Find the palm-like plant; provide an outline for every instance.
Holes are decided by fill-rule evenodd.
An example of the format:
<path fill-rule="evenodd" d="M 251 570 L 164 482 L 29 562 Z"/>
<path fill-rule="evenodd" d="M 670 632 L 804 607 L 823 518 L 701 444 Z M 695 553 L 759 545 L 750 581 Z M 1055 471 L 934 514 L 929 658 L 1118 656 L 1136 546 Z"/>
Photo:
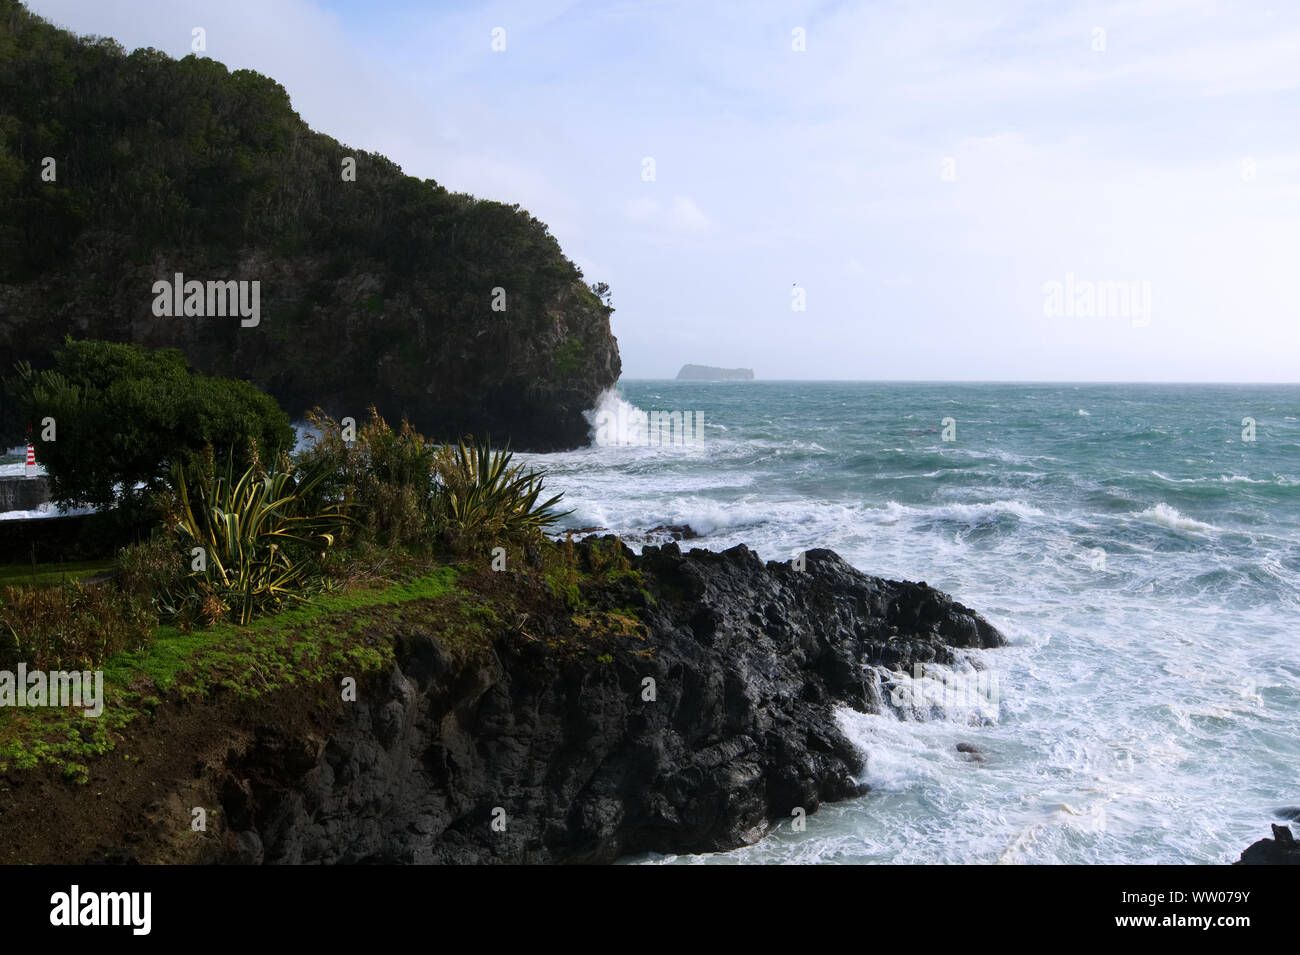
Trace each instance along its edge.
<path fill-rule="evenodd" d="M 182 468 L 172 471 L 176 502 L 172 529 L 191 547 L 203 548 L 204 569 L 191 571 L 185 582 L 218 601 L 222 612 L 232 614 L 240 624 L 247 624 L 255 613 L 281 607 L 285 601 L 305 601 L 325 587 L 315 557 L 332 544 L 348 518 L 336 507 L 305 513 L 302 505 L 325 475 L 321 472 L 301 480 L 290 470 L 277 469 L 264 473 L 256 463 L 236 478 L 229 462 L 224 474 L 203 478 L 192 496 Z"/>
<path fill-rule="evenodd" d="M 450 535 L 460 543 L 505 538 L 519 539 L 537 535 L 572 511 L 557 512 L 554 507 L 564 497 L 561 492 L 539 503 L 544 477 L 520 465 L 510 466 L 514 454 L 508 450 L 493 450 L 488 440 L 467 445 L 464 440 L 440 449 L 437 468 L 440 485 L 438 498 L 442 507 L 442 519 Z"/>

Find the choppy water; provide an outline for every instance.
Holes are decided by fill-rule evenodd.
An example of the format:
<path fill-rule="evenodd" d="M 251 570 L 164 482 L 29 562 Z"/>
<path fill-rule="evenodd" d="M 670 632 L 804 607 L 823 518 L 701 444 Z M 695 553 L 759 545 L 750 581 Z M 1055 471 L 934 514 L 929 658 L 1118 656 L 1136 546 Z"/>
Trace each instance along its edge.
<path fill-rule="evenodd" d="M 708 384 L 644 380 L 619 386 L 625 401 L 644 410 L 703 411 L 705 440 L 696 447 L 602 446 L 564 454 L 530 456 L 577 509 L 568 523 L 629 531 L 685 522 L 706 536 L 693 544 L 719 550 L 743 540 L 767 559 L 786 559 L 806 547 L 831 547 L 869 574 L 928 581 L 978 609 L 1006 633 L 1012 646 L 978 654 L 998 675 L 999 701 L 978 720 L 969 708 L 951 707 L 928 719 L 843 713 L 844 728 L 868 755 L 869 795 L 810 815 L 803 833 L 784 823 L 759 845 L 732 853 L 668 860 L 682 862 L 1093 862 L 1224 862 L 1266 833 L 1272 809 L 1300 801 L 1300 386 L 1067 385 L 753 382 Z M 982 748 L 986 762 L 970 762 L 954 748 L 962 740 Z M 1246 417 L 1256 421 L 1255 442 L 1242 440 Z M 943 441 L 944 418 L 955 419 L 955 441 Z"/>

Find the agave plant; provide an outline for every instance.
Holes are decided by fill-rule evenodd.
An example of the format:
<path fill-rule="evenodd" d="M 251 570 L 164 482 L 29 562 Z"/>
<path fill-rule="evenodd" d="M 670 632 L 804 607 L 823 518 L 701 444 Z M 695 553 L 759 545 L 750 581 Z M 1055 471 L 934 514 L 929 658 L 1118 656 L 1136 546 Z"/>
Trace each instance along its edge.
<path fill-rule="evenodd" d="M 468 445 L 463 441 L 439 449 L 438 470 L 441 485 L 439 496 L 447 529 L 452 537 L 460 542 L 494 539 L 501 537 L 519 538 L 538 534 L 572 511 L 558 512 L 554 508 L 564 495 L 557 494 L 539 503 L 543 485 L 543 476 L 520 465 L 510 466 L 514 454 L 507 449 L 494 451 L 488 440 Z"/>
<path fill-rule="evenodd" d="M 235 478 L 232 463 L 227 463 L 224 475 L 208 476 L 197 485 L 192 496 L 182 468 L 173 469 L 173 481 L 176 499 L 173 529 L 190 547 L 202 548 L 202 563 L 185 580 L 205 598 L 216 598 L 220 611 L 246 625 L 257 612 L 281 607 L 285 601 L 305 601 L 325 587 L 314 558 L 332 544 L 348 518 L 336 507 L 304 514 L 303 501 L 310 497 L 323 472 L 301 480 L 291 471 L 278 468 L 264 473 L 257 463 Z"/>

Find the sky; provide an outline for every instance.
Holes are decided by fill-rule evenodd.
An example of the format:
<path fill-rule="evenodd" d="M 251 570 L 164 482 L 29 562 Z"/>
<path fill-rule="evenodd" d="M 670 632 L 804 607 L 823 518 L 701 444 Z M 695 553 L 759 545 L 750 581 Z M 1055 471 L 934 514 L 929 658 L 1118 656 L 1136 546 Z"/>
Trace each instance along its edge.
<path fill-rule="evenodd" d="M 1299 381 L 1300 360 L 1300 2 L 983 0 L 776 3 L 763 0 L 525 0 L 485 3 L 341 0 L 28 0 L 31 10 L 65 28 L 185 56 L 202 27 L 209 57 L 276 78 L 309 125 L 349 145 L 386 154 L 408 173 L 462 192 L 520 205 L 546 223 L 589 282 L 609 283 L 625 378 L 671 378 L 684 362 L 754 368 L 757 378 L 1090 381 Z"/>

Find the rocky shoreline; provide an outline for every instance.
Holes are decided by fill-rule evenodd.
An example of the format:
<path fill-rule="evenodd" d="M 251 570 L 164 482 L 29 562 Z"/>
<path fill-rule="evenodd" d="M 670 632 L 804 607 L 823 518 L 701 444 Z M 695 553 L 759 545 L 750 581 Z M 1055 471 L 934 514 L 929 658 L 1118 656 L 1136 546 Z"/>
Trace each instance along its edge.
<path fill-rule="evenodd" d="M 782 819 L 864 793 L 864 757 L 839 728 L 836 710 L 882 711 L 893 671 L 960 662 L 967 648 L 996 648 L 1005 640 L 983 617 L 923 583 L 889 581 L 860 573 L 829 550 L 810 550 L 795 562 L 765 562 L 743 545 L 718 553 L 651 545 L 638 555 L 609 534 L 523 554 L 527 569 L 464 571 L 457 586 L 468 613 L 429 598 L 336 621 L 392 661 L 360 672 L 355 701 L 342 700 L 337 679 L 276 690 L 251 698 L 230 692 L 156 701 L 151 715 L 130 724 L 109 756 L 91 762 L 86 785 L 72 786 L 52 772 L 0 776 L 0 818 L 9 834 L 0 862 L 283 863 L 608 863 L 636 853 L 704 853 L 752 844 Z M 577 603 L 554 583 L 554 560 L 565 553 L 584 583 Z M 191 828 L 195 806 L 204 808 L 205 829 Z"/>
<path fill-rule="evenodd" d="M 980 664 L 964 651 L 1002 647 L 1003 635 L 979 614 L 923 583 L 890 581 L 860 573 L 829 550 L 809 550 L 799 562 L 765 562 L 742 544 L 719 553 L 667 543 L 634 553 L 611 534 L 575 543 L 576 562 L 591 573 L 619 548 L 631 572 L 612 577 L 600 614 L 614 608 L 636 626 L 603 635 L 574 652 L 556 652 L 572 632 L 570 615 L 522 593 L 542 585 L 536 572 L 484 573 L 509 607 L 532 610 L 486 636 L 486 652 L 467 652 L 447 635 L 445 619 L 432 609 L 372 616 L 368 625 L 393 646 L 392 665 L 362 677 L 356 702 L 341 702 L 330 683 L 249 701 L 225 697 L 165 704 L 118 744 L 126 758 L 92 770 L 92 785 L 75 788 L 55 778 L 0 779 L 0 820 L 16 824 L 6 862 L 176 862 L 254 864 L 609 863 L 633 854 L 719 852 L 755 843 L 780 821 L 865 792 L 865 757 L 841 731 L 836 709 L 882 712 L 893 685 L 889 674 L 921 664 Z M 1259 840 L 1241 854 L 1239 865 L 1300 864 L 1300 848 L 1287 825 L 1272 825 L 1273 838 Z M 194 807 L 206 807 L 207 830 L 196 834 L 188 824 Z M 956 749 L 974 764 L 984 760 L 978 747 L 963 741 Z M 1277 809 L 1282 820 L 1300 818 L 1300 808 Z M 18 822 L 42 819 L 39 832 Z"/>
<path fill-rule="evenodd" d="M 624 555 L 643 573 L 646 593 L 629 592 L 647 632 L 623 637 L 600 661 L 557 659 L 521 634 L 500 634 L 488 659 L 467 663 L 448 654 L 434 631 L 416 627 L 402 635 L 397 664 L 346 711 L 342 725 L 326 739 L 305 739 L 263 726 L 251 747 L 228 763 L 220 789 L 226 837 L 221 859 L 249 863 L 608 863 L 631 853 L 722 851 L 755 842 L 777 820 L 864 792 L 862 756 L 835 725 L 837 705 L 875 712 L 882 706 L 880 687 L 868 666 L 953 661 L 955 647 L 993 648 L 1005 641 L 981 616 L 924 584 L 892 582 L 859 573 L 829 550 L 808 551 L 804 570 L 763 560 L 742 545 L 718 553 L 667 546 Z"/>

